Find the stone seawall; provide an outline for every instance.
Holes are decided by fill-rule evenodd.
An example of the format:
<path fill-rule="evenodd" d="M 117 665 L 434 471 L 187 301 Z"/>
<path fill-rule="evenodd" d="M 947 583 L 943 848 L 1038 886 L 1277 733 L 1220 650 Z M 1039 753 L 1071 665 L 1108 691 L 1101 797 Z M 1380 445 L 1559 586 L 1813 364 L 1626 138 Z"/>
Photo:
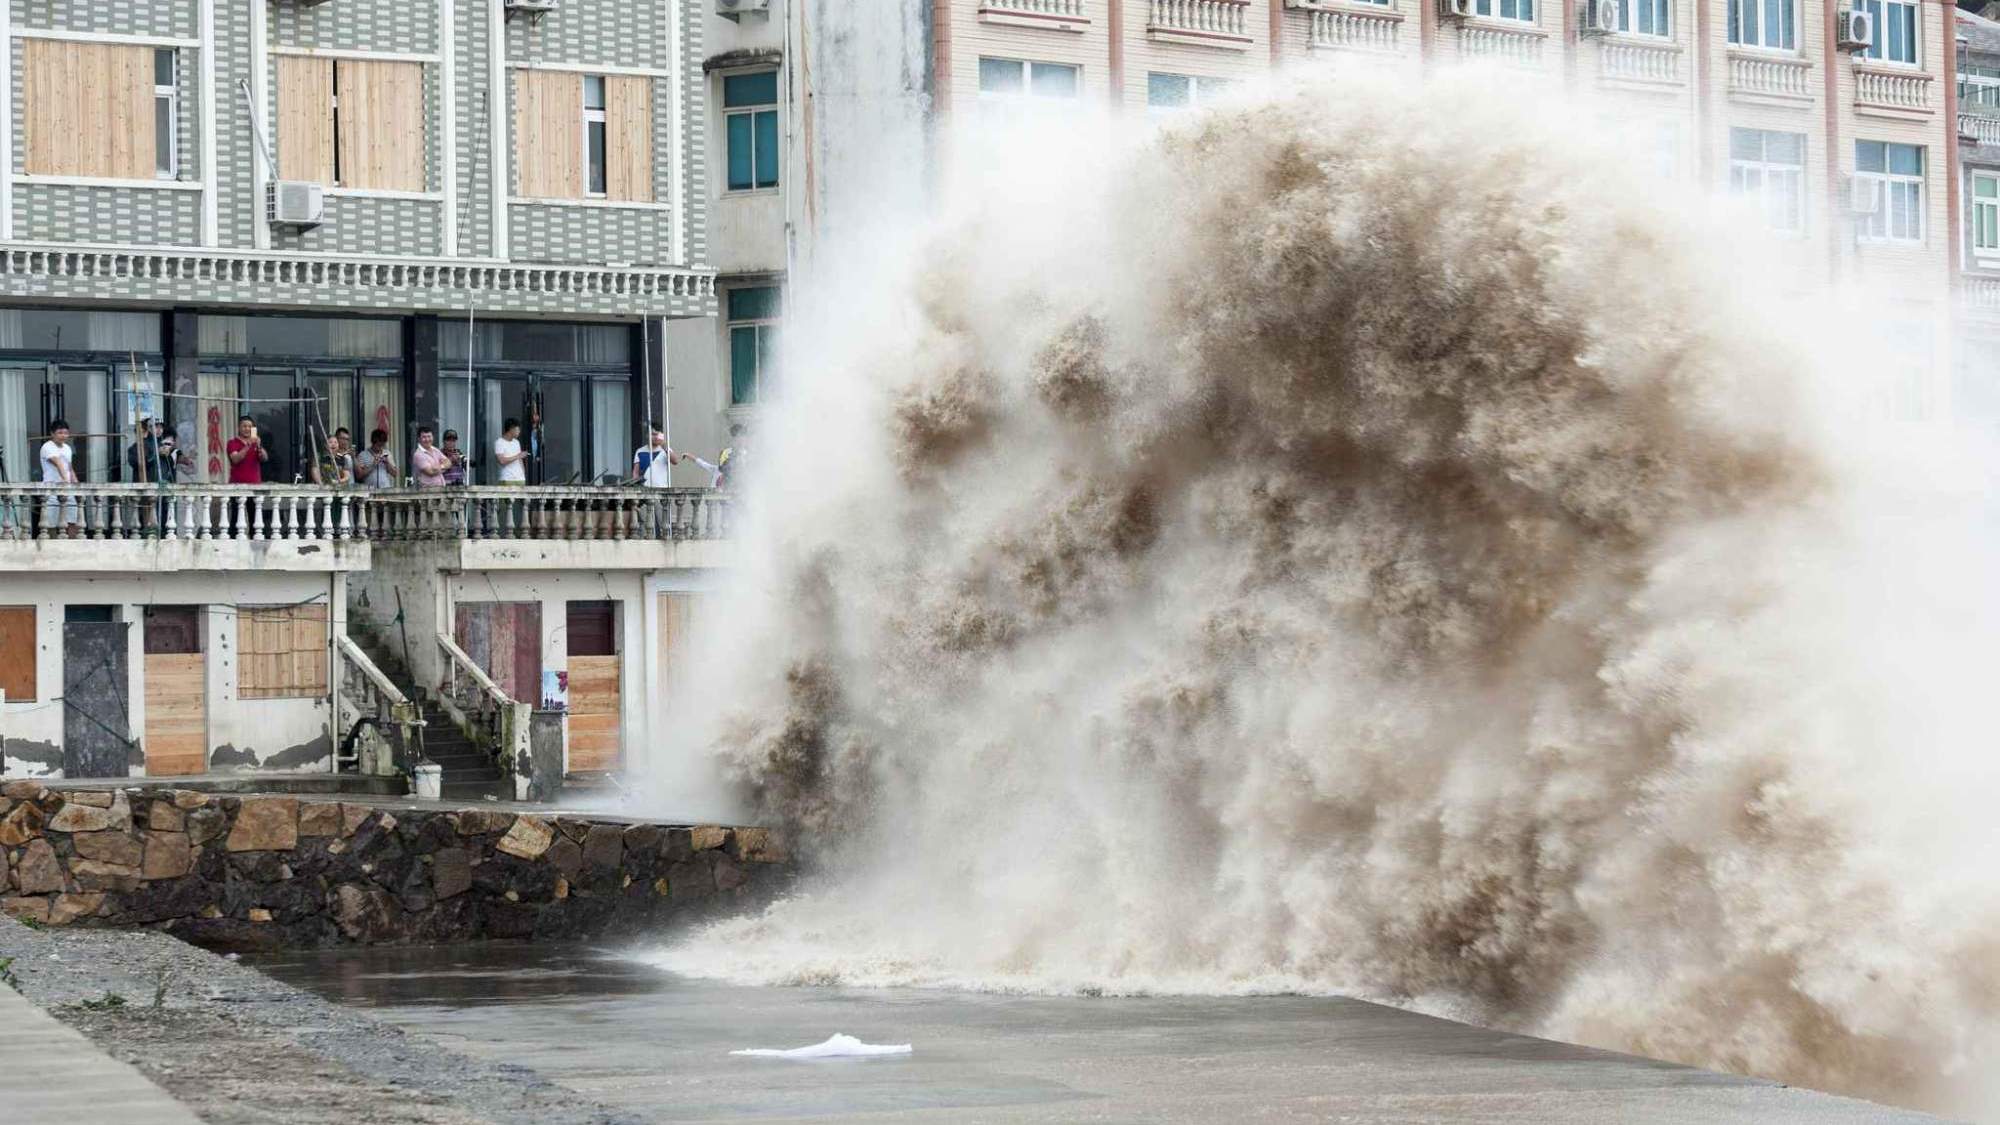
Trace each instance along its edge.
<path fill-rule="evenodd" d="M 794 869 L 781 844 L 766 829 L 652 824 L 592 815 L 574 816 L 287 796 L 221 796 L 163 787 L 57 791 L 32 780 L 0 785 L 0 854 L 6 862 L 0 909 L 37 924 L 158 928 L 193 942 L 230 947 L 301 947 L 356 943 L 446 942 L 482 938 L 573 938 L 642 930 L 754 907 L 783 889 Z"/>

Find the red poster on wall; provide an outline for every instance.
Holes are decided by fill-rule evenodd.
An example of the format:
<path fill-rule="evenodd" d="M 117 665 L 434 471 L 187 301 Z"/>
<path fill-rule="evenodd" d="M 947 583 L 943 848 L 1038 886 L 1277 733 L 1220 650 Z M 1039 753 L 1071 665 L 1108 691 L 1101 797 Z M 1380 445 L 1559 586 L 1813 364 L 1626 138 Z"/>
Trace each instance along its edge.
<path fill-rule="evenodd" d="M 222 412 L 219 406 L 212 405 L 208 408 L 206 420 L 207 474 L 210 482 L 219 481 L 223 478 L 223 461 L 222 456 L 224 445 L 222 434 Z"/>

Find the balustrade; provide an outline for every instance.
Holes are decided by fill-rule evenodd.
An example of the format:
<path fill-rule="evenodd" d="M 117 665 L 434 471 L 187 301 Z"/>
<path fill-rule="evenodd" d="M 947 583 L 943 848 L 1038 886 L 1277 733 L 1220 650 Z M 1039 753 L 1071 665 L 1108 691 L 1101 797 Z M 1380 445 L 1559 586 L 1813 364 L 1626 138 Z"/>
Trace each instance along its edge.
<path fill-rule="evenodd" d="M 1401 20 L 1397 14 L 1385 11 L 1381 13 L 1320 10 L 1312 10 L 1308 44 L 1313 48 L 1392 52 L 1397 51 Z"/>
<path fill-rule="evenodd" d="M 1599 53 L 1600 73 L 1605 80 L 1659 84 L 1678 82 L 1679 50 L 1670 44 L 1652 44 L 1608 39 L 1602 42 Z"/>
<path fill-rule="evenodd" d="M 1979 114 L 1961 113 L 1958 117 L 1958 127 L 1959 135 L 1980 145 L 2000 145 L 2000 117 L 1991 117 Z"/>
<path fill-rule="evenodd" d="M 1038 18 L 1082 20 L 1084 16 L 1085 0 L 985 0 L 980 6 L 981 11 Z"/>
<path fill-rule="evenodd" d="M 1183 35 L 1204 39 L 1248 40 L 1248 0 L 1151 0 L 1148 30 L 1157 36 Z"/>
<path fill-rule="evenodd" d="M 349 636 L 337 635 L 335 641 L 340 659 L 339 698 L 341 730 L 355 732 L 351 741 L 345 739 L 336 752 L 339 765 L 352 763 L 366 774 L 406 773 L 423 758 L 421 711 L 376 666 Z"/>
<path fill-rule="evenodd" d="M 1856 68 L 1855 100 L 1856 104 L 1916 112 L 1928 112 L 1931 108 L 1932 75 L 1922 73 L 1902 73 Z"/>
<path fill-rule="evenodd" d="M 1753 96 L 1797 100 L 1809 100 L 1814 92 L 1811 80 L 1810 64 L 1802 60 L 1731 54 L 1728 61 L 1728 80 L 1731 93 Z"/>
<path fill-rule="evenodd" d="M 1469 25 L 1462 28 L 1460 34 L 1461 50 L 1466 57 L 1494 61 L 1517 66 L 1534 66 L 1541 62 L 1544 38 L 1537 32 L 1481 25 Z"/>
<path fill-rule="evenodd" d="M 0 540 L 115 540 L 338 541 L 363 538 L 366 526 L 364 511 L 369 500 L 364 493 L 295 486 L 92 484 L 80 485 L 30 484 L 0 486 Z"/>
<path fill-rule="evenodd" d="M 707 489 L 649 489 L 598 487 L 534 487 L 473 486 L 464 488 L 378 492 L 370 495 L 368 534 L 376 541 L 469 540 L 701 540 L 727 538 L 732 501 L 727 494 Z"/>
<path fill-rule="evenodd" d="M 517 764 L 528 760 L 531 704 L 511 698 L 486 672 L 445 633 L 436 633 L 435 639 L 444 672 L 438 695 L 447 712 L 463 725 L 476 744 L 493 750 L 504 771 L 513 772 Z"/>

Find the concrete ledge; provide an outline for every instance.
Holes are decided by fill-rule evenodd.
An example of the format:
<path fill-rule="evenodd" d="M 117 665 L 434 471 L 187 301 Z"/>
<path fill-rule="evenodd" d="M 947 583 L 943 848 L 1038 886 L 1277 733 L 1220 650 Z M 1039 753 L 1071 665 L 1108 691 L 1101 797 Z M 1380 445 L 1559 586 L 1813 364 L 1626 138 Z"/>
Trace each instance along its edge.
<path fill-rule="evenodd" d="M 372 546 L 367 540 L 220 540 L 77 539 L 0 541 L 0 572 L 38 570 L 53 572 L 235 571 L 251 569 L 314 572 L 359 571 L 370 567 Z"/>
<path fill-rule="evenodd" d="M 200 1125 L 197 1117 L 129 1065 L 112 1058 L 76 1031 L 57 1021 L 10 988 L 0 984 L 0 1104 L 10 1125 L 71 1125 L 86 1116 L 123 1125 Z"/>

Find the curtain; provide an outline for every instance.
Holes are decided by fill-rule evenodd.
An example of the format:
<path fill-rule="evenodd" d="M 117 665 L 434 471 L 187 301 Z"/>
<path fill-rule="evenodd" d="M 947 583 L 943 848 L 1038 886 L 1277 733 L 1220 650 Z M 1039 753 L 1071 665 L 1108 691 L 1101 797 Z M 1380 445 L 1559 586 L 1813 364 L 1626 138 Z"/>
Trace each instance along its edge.
<path fill-rule="evenodd" d="M 412 435 L 404 433 L 403 382 L 400 376 L 370 374 L 362 378 L 363 417 L 354 429 L 358 448 L 367 448 L 372 431 L 379 428 L 387 431 L 390 451 L 394 453 L 399 470 L 405 467 Z"/>
<path fill-rule="evenodd" d="M 328 355 L 360 358 L 383 357 L 392 358 L 400 356 L 402 349 L 401 322 L 394 320 L 335 319 L 327 320 Z"/>
<path fill-rule="evenodd" d="M 0 461 L 0 481 L 18 483 L 34 480 L 38 472 L 38 451 L 29 447 L 28 423 L 30 394 L 41 385 L 45 377 L 42 370 L 0 369 L 0 454 L 4 454 L 4 461 Z"/>
<path fill-rule="evenodd" d="M 607 473 L 623 475 L 629 472 L 631 451 L 626 448 L 631 436 L 631 417 L 629 409 L 629 385 L 621 381 L 597 380 L 591 384 L 592 403 L 591 476 L 593 480 Z"/>
<path fill-rule="evenodd" d="M 471 383 L 463 377 L 456 378 L 448 377 L 440 378 L 440 423 L 444 431 L 456 430 L 460 437 L 460 446 L 470 459 L 477 459 L 482 449 L 478 436 L 473 432 L 470 395 Z M 444 436 L 441 431 L 438 437 L 441 445 Z"/>

